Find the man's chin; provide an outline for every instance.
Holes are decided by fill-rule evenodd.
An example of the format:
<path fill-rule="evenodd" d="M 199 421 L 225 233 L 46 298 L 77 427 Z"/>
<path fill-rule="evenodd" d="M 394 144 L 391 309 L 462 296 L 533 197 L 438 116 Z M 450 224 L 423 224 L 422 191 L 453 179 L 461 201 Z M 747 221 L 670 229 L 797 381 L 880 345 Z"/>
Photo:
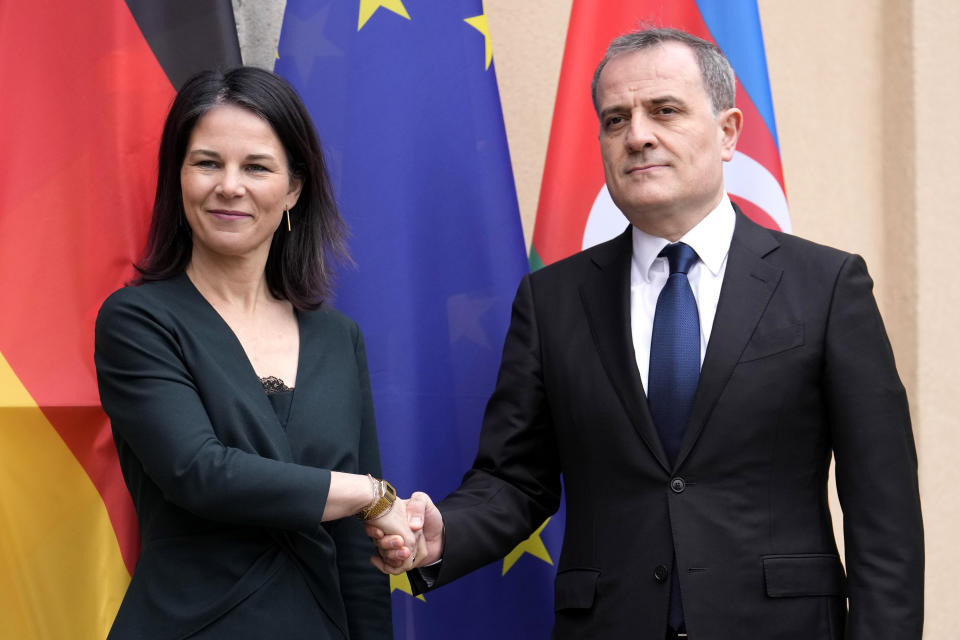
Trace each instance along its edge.
<path fill-rule="evenodd" d="M 670 198 L 650 196 L 641 198 L 631 198 L 620 200 L 614 198 L 614 202 L 627 219 L 633 222 L 633 216 L 645 218 L 653 216 L 661 215 L 673 208 L 673 202 Z"/>

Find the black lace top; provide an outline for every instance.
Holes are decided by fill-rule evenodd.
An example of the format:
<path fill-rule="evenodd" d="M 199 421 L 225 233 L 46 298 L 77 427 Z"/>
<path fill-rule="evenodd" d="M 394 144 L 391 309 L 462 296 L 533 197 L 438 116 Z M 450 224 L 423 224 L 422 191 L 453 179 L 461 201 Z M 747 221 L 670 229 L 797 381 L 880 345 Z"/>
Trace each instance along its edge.
<path fill-rule="evenodd" d="M 289 418 L 293 397 L 294 388 L 287 386 L 282 379 L 272 376 L 260 378 L 260 381 L 269 399 L 282 426 L 285 430 Z"/>
<path fill-rule="evenodd" d="M 272 376 L 259 378 L 265 392 L 269 395 L 277 393 L 293 391 L 293 388 L 287 386 L 282 379 Z"/>

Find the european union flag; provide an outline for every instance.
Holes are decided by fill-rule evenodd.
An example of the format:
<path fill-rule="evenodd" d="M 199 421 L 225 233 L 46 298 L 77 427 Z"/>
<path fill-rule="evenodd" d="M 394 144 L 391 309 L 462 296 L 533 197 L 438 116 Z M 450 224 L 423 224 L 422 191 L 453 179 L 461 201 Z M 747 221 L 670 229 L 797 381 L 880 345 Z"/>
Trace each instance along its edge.
<path fill-rule="evenodd" d="M 358 268 L 343 272 L 338 282 L 337 306 L 357 320 L 365 334 L 379 428 L 384 473 L 403 496 L 422 489 L 438 500 L 456 487 L 475 456 L 483 408 L 493 388 L 515 288 L 528 268 L 492 59 L 489 31 L 481 0 L 288 0 L 276 68 L 301 92 L 321 135 L 339 204 L 352 232 L 351 251 Z M 405 577 L 392 579 L 395 630 L 398 638 L 548 637 L 552 620 L 554 563 L 559 551 L 560 523 L 552 522 L 503 560 L 420 599 L 412 598 Z"/>

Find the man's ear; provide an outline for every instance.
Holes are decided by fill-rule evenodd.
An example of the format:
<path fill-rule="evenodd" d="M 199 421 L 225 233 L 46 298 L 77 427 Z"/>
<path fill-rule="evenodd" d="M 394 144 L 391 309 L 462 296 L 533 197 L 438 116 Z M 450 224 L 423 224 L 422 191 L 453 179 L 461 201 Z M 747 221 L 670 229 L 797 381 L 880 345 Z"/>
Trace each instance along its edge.
<path fill-rule="evenodd" d="M 735 107 L 724 110 L 717 117 L 723 161 L 728 161 L 732 159 L 742 129 L 743 121 L 743 115 L 741 111 Z"/>

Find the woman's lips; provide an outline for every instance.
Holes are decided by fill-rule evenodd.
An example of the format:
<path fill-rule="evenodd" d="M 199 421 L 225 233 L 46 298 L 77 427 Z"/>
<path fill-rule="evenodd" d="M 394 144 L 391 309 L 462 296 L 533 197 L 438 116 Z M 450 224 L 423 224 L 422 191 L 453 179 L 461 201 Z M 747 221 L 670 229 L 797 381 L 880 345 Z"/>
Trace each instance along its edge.
<path fill-rule="evenodd" d="M 227 210 L 210 210 L 209 213 L 218 219 L 230 221 L 250 217 L 250 215 L 244 212 Z"/>

